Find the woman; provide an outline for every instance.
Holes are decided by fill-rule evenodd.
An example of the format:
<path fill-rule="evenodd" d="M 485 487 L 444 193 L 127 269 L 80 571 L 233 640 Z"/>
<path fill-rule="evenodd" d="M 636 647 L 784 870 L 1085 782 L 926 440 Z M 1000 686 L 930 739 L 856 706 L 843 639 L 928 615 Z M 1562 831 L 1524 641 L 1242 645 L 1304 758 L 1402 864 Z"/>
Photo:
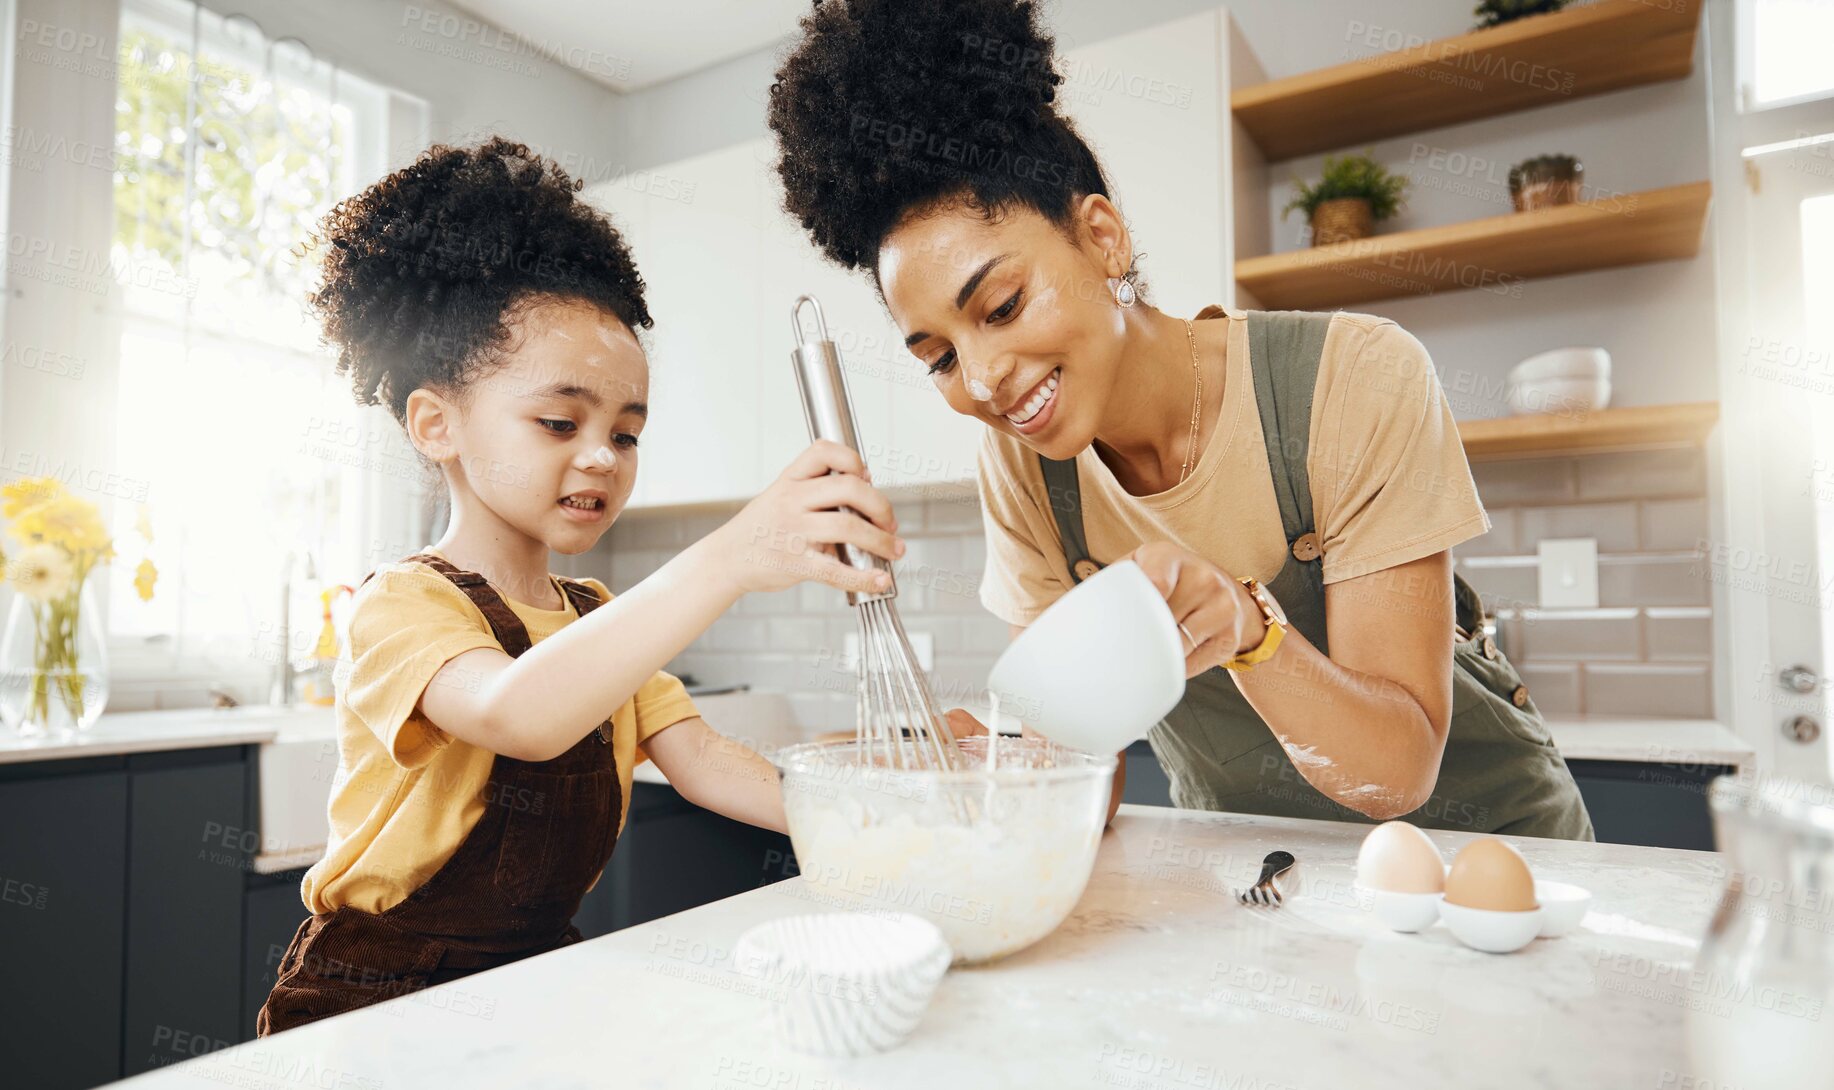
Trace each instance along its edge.
<path fill-rule="evenodd" d="M 958 0 L 911 5 L 887 0 L 818 3 L 771 89 L 769 110 L 788 207 L 832 261 L 871 274 L 892 317 L 952 408 L 987 424 L 978 464 L 989 552 L 981 599 L 1017 632 L 1077 581 L 1119 558 L 1136 559 L 1164 593 L 1186 641 L 1187 696 L 1149 736 L 1181 806 L 1364 821 L 1401 817 L 1425 826 L 1590 840 L 1593 830 L 1576 787 L 1515 671 L 1482 633 L 1481 604 L 1451 569 L 1450 547 L 1488 531 L 1453 420 L 1424 347 L 1393 322 L 1366 314 L 1267 314 L 1209 307 L 1188 322 L 1144 302 L 1135 244 L 1093 153 L 1055 108 L 1054 46 L 1028 0 Z"/>

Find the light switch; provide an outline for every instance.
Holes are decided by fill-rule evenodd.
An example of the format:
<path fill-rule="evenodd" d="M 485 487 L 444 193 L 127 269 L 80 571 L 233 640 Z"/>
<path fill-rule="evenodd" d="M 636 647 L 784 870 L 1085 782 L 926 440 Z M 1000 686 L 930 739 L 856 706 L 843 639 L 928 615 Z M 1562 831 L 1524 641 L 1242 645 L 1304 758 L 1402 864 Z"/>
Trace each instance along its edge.
<path fill-rule="evenodd" d="M 1564 608 L 1594 608 L 1598 606 L 1598 567 L 1596 538 L 1544 539 L 1538 542 L 1539 576 L 1538 606 L 1545 609 Z"/>

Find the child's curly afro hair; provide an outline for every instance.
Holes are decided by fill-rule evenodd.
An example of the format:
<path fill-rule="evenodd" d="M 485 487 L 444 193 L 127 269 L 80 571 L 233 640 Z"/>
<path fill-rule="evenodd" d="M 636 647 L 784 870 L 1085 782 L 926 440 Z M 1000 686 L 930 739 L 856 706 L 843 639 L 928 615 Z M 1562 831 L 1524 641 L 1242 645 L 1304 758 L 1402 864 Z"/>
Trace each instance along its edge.
<path fill-rule="evenodd" d="M 611 312 L 633 332 L 653 325 L 644 297 L 645 286 L 626 243 L 608 219 L 578 197 L 579 183 L 522 144 L 497 137 L 473 148 L 435 145 L 410 164 L 334 207 L 309 245 L 324 247 L 322 278 L 309 300 L 328 342 L 338 350 L 337 373 L 350 375 L 359 404 L 384 404 L 404 424 L 407 396 L 422 385 L 462 394 L 466 380 L 508 343 L 513 308 L 547 298 L 583 301 Z"/>
<path fill-rule="evenodd" d="M 1034 0 L 818 0 L 801 24 L 802 36 L 779 68 L 769 94 L 768 119 L 777 141 L 786 211 L 799 220 L 828 257 L 847 268 L 875 270 L 880 242 L 908 215 L 961 199 L 988 216 L 1016 206 L 1030 208 L 1068 230 L 1079 197 L 1109 191 L 1097 158 L 1053 104 L 1062 76 L 1055 70 L 1053 38 L 1039 28 Z"/>

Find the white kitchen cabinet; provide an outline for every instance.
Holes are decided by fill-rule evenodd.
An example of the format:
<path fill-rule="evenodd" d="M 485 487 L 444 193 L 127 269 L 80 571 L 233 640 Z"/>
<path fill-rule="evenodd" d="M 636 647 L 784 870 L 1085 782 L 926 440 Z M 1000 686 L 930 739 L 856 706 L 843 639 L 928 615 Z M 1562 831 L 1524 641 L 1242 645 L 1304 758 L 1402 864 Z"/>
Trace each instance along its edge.
<path fill-rule="evenodd" d="M 1110 182 L 1111 196 L 1127 220 L 1150 301 L 1170 315 L 1190 316 L 1211 303 L 1225 303 L 1234 258 L 1224 233 L 1229 173 L 1222 142 L 1230 121 L 1227 111 L 1228 81 L 1221 61 L 1229 29 L 1225 12 L 1209 11 L 1069 50 L 1063 54 L 1060 103 L 1099 158 Z"/>
<path fill-rule="evenodd" d="M 642 473 L 649 475 L 645 505 L 694 503 L 748 494 L 755 479 L 757 421 L 755 409 L 762 352 L 753 337 L 759 306 L 754 184 L 748 150 L 740 145 L 668 165 L 658 173 L 681 178 L 683 186 L 658 186 L 649 195 L 649 236 L 641 262 L 656 323 L 651 356 L 651 417 L 644 434 Z M 677 191 L 693 200 L 670 197 Z"/>

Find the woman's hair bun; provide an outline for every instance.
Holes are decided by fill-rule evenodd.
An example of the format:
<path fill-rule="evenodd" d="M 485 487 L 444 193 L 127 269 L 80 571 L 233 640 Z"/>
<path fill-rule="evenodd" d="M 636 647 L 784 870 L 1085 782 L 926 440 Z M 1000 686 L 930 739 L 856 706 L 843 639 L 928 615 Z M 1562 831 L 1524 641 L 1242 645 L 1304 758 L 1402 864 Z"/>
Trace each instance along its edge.
<path fill-rule="evenodd" d="M 1066 225 L 1076 197 L 1108 190 L 1096 157 L 1054 106 L 1063 77 L 1056 71 L 1054 39 L 1040 28 L 1034 0 L 820 0 L 801 23 L 802 37 L 782 62 L 770 91 L 768 118 L 778 142 L 778 169 L 787 208 L 829 258 L 849 268 L 872 268 L 883 237 L 909 213 L 942 200 L 965 198 L 987 213 L 1021 204 Z"/>

